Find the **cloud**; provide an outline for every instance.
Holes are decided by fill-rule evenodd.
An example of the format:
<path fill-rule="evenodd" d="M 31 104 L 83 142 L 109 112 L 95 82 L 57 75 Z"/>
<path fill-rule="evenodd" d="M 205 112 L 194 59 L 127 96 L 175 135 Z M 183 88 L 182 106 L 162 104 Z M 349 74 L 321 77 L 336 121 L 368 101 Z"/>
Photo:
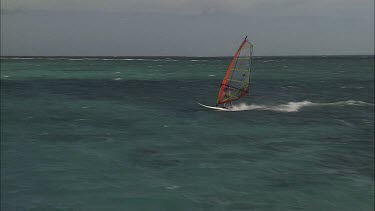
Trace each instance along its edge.
<path fill-rule="evenodd" d="M 90 11 L 113 12 L 146 12 L 174 14 L 207 15 L 218 13 L 256 15 L 268 16 L 305 15 L 328 15 L 331 13 L 354 13 L 358 15 L 365 13 L 369 14 L 373 13 L 373 0 L 313 0 L 280 0 L 276 1 L 272 0 L 181 0 L 108 0 L 105 1 L 101 0 L 2 0 L 1 9 L 12 10 L 18 9 L 41 10 L 81 10 Z"/>
<path fill-rule="evenodd" d="M 212 56 L 231 55 L 236 49 L 239 40 L 248 34 L 256 48 L 256 55 L 308 55 L 331 54 L 374 54 L 374 33 L 373 2 L 368 0 L 316 0 L 312 1 L 302 0 L 192 0 L 105 0 L 2 0 L 1 9 L 1 51 L 7 55 L 175 55 Z M 144 45 L 146 39 L 148 44 Z"/>

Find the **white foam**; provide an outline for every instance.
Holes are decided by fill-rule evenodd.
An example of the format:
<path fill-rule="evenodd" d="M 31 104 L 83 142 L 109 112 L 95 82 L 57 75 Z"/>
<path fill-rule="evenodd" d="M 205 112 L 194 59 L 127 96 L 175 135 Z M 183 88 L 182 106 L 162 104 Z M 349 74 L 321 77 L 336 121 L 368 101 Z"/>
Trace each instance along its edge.
<path fill-rule="evenodd" d="M 68 58 L 66 58 L 46 58 L 49 60 L 64 60 Z"/>
<path fill-rule="evenodd" d="M 33 58 L 19 57 L 20 58 L 16 57 L 14 58 L 5 58 L 8 59 L 23 60 L 31 60 L 36 59 L 38 58 Z"/>
<path fill-rule="evenodd" d="M 171 185 L 173 186 L 167 186 L 164 188 L 171 190 L 179 188 L 181 186 L 175 185 Z"/>
<path fill-rule="evenodd" d="M 264 60 L 263 63 L 272 62 L 277 60 Z"/>
<path fill-rule="evenodd" d="M 138 59 L 134 58 L 136 59 L 128 58 L 124 59 L 112 58 L 105 58 L 107 59 L 102 59 L 100 60 L 107 61 L 122 61 L 120 60 L 125 61 L 141 61 L 146 59 Z"/>
<path fill-rule="evenodd" d="M 137 60 L 141 61 L 145 59 L 122 59 L 128 61 Z"/>
<path fill-rule="evenodd" d="M 364 106 L 374 106 L 374 104 L 361 101 L 349 100 L 347 101 L 340 101 L 332 103 L 319 103 L 322 105 L 338 105 L 343 106 L 347 105 Z"/>
<path fill-rule="evenodd" d="M 229 110 L 231 111 L 235 111 L 256 110 L 267 110 L 279 112 L 297 112 L 303 108 L 305 107 L 320 106 L 374 106 L 374 104 L 368 103 L 361 101 L 347 100 L 349 101 L 341 101 L 330 103 L 314 103 L 309 101 L 295 102 L 288 102 L 287 104 L 273 105 L 260 105 L 254 104 L 248 105 L 244 103 L 238 104 L 240 105 L 234 105 L 232 109 Z"/>

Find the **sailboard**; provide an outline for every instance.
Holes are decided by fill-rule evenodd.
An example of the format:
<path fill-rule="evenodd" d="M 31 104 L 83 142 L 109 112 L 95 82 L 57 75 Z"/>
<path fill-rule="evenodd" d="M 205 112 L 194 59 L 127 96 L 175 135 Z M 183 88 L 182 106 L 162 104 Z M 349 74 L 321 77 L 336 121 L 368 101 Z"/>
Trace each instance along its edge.
<path fill-rule="evenodd" d="M 245 38 L 236 52 L 227 70 L 222 82 L 220 86 L 216 107 L 208 106 L 204 107 L 218 108 L 223 107 L 226 111 L 225 104 L 238 100 L 243 97 L 249 92 L 250 78 L 250 74 L 252 67 L 252 63 L 253 45 L 248 41 L 246 36 Z M 229 106 L 228 110 L 230 110 Z"/>
<path fill-rule="evenodd" d="M 198 104 L 204 107 L 216 110 L 223 111 L 227 111 L 230 109 L 226 108 L 218 107 L 214 106 L 210 106 L 199 103 Z"/>

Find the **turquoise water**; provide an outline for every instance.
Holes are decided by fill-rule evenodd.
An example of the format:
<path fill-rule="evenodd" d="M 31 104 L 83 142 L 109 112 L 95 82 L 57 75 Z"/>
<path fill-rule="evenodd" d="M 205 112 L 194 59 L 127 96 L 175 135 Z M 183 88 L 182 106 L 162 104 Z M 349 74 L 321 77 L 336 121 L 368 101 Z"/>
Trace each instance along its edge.
<path fill-rule="evenodd" d="M 52 57 L 28 58 L 1 58 L 1 210 L 8 210 L 199 210 L 374 210 L 374 56 L 357 56 L 353 57 L 257 57 L 254 62 L 249 95 L 235 104 L 234 112 L 220 112 L 200 107 L 197 102 L 214 106 L 219 86 L 231 58 L 147 57 L 70 58 Z"/>

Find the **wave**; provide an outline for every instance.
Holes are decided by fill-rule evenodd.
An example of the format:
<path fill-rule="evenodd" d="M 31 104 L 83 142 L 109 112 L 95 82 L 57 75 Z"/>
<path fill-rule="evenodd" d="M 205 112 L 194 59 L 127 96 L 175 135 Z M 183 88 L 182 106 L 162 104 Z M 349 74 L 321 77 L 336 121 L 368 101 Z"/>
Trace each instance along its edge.
<path fill-rule="evenodd" d="M 309 101 L 295 102 L 288 102 L 287 104 L 273 105 L 260 105 L 254 104 L 248 105 L 244 103 L 242 103 L 238 105 L 234 105 L 232 109 L 229 111 L 235 111 L 256 110 L 267 110 L 279 112 L 297 112 L 303 108 L 305 107 L 322 106 L 374 106 L 374 104 L 369 103 L 361 101 L 347 100 L 349 101 L 341 101 L 330 103 L 314 103 Z"/>
<path fill-rule="evenodd" d="M 1 57 L 1 59 L 7 59 L 22 60 L 29 60 L 40 59 L 38 58 L 33 58 L 19 57 L 13 57 L 9 58 L 5 57 Z"/>
<path fill-rule="evenodd" d="M 108 61 L 141 61 L 146 60 L 148 59 L 134 58 L 102 58 L 104 59 L 99 59 L 97 60 Z"/>
<path fill-rule="evenodd" d="M 168 58 L 162 59 L 157 59 L 137 58 L 107 58 L 83 57 L 79 58 L 65 57 L 31 57 L 33 58 L 25 57 L 1 57 L 1 59 L 23 60 L 37 60 L 35 59 L 41 60 L 45 59 L 50 60 L 64 60 L 75 61 L 90 60 L 109 61 L 148 61 L 173 62 L 180 61 L 180 60 Z M 209 61 L 207 60 L 193 60 L 196 61 Z"/>
<path fill-rule="evenodd" d="M 141 58 L 136 59 L 132 59 L 128 58 L 129 59 L 117 59 L 120 60 L 131 61 L 135 60 L 136 61 L 142 61 L 146 59 L 139 59 Z"/>
<path fill-rule="evenodd" d="M 265 63 L 277 61 L 275 60 L 264 60 L 261 62 Z"/>

